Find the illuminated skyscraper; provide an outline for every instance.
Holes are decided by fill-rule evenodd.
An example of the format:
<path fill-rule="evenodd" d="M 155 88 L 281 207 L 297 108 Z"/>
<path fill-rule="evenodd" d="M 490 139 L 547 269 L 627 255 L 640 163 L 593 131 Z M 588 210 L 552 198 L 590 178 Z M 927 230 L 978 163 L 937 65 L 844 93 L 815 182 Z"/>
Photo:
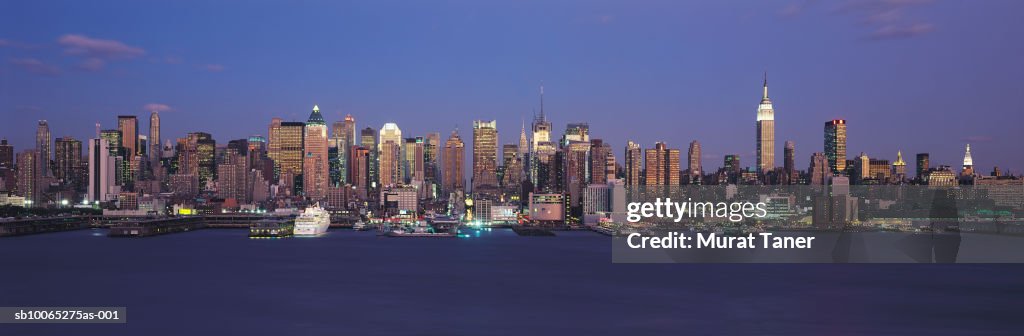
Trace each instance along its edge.
<path fill-rule="evenodd" d="M 28 207 L 35 206 L 40 206 L 39 201 L 41 198 L 39 194 L 39 188 L 41 180 L 40 176 L 41 168 L 39 161 L 42 156 L 38 154 L 37 150 L 29 149 L 17 154 L 16 191 L 18 196 L 24 197 Z"/>
<path fill-rule="evenodd" d="M 612 150 L 610 146 L 601 139 L 590 139 L 590 147 L 588 173 L 589 174 L 588 183 L 595 184 L 606 184 L 608 180 L 606 172 L 606 165 L 608 157 Z"/>
<path fill-rule="evenodd" d="M 625 184 L 628 186 L 638 186 L 642 184 L 641 175 L 643 155 L 643 151 L 640 145 L 631 141 L 626 144 L 624 156 L 625 160 Z"/>
<path fill-rule="evenodd" d="M 268 128 L 267 156 L 272 160 L 274 166 L 275 176 L 270 177 L 275 179 L 280 172 L 280 161 L 282 140 L 281 139 L 281 134 L 282 120 L 279 118 L 273 118 Z"/>
<path fill-rule="evenodd" d="M 13 146 L 9 144 L 6 138 L 0 140 L 0 168 L 8 168 L 13 170 L 14 166 L 14 150 Z"/>
<path fill-rule="evenodd" d="M 6 138 L 0 140 L 0 191 L 8 192 L 16 190 L 16 180 L 14 154 L 14 147 L 8 143 Z"/>
<path fill-rule="evenodd" d="M 591 145 L 589 142 L 571 140 L 562 147 L 563 163 L 563 175 L 562 179 L 564 191 L 569 195 L 570 202 L 570 206 L 575 207 L 580 206 L 584 189 L 588 183 L 589 177 L 587 173 L 588 159 L 588 155 Z"/>
<path fill-rule="evenodd" d="M 401 152 L 401 147 L 403 143 L 402 133 L 399 127 L 394 123 L 385 123 L 379 133 L 378 150 L 379 172 L 380 186 L 396 185 L 402 183 L 404 175 Z"/>
<path fill-rule="evenodd" d="M 436 132 L 428 133 L 424 141 L 423 149 L 424 157 L 424 174 L 426 183 L 425 188 L 428 188 L 427 196 L 431 198 L 436 197 L 436 190 L 439 186 L 439 179 L 440 175 L 438 161 L 439 152 L 441 151 L 440 134 Z"/>
<path fill-rule="evenodd" d="M 383 142 L 379 145 L 380 149 L 379 158 L 379 183 L 381 187 L 399 185 L 402 183 L 401 162 L 401 145 L 391 140 L 382 138 Z"/>
<path fill-rule="evenodd" d="M 52 155 L 51 143 L 52 139 L 50 130 L 46 120 L 39 120 L 36 135 L 36 143 L 35 152 L 38 156 L 35 162 L 37 162 L 40 170 L 34 176 L 43 177 L 51 175 L 50 168 L 50 162 Z"/>
<path fill-rule="evenodd" d="M 541 191 L 553 191 L 554 185 L 553 172 L 556 170 L 553 164 L 555 153 L 555 146 L 551 141 L 550 135 L 552 127 L 551 123 L 547 120 L 544 107 L 544 87 L 542 82 L 540 89 L 540 115 L 534 115 L 534 119 L 532 125 L 532 136 L 529 153 L 528 175 L 536 190 Z"/>
<path fill-rule="evenodd" d="M 930 162 L 929 153 L 917 153 L 916 156 L 916 178 L 920 181 L 926 181 L 926 176 L 930 168 Z"/>
<path fill-rule="evenodd" d="M 690 177 L 691 185 L 695 181 L 699 181 L 702 174 L 701 161 L 701 147 L 698 141 L 695 140 L 690 143 L 688 153 L 688 168 L 687 172 Z"/>
<path fill-rule="evenodd" d="M 902 156 L 901 151 L 898 151 L 896 160 L 893 164 L 893 173 L 897 179 L 902 180 L 906 178 L 906 164 Z"/>
<path fill-rule="evenodd" d="M 679 185 L 680 180 L 679 169 L 680 153 L 678 149 L 669 149 L 666 144 L 657 141 L 655 148 L 646 150 L 645 157 L 646 185 L 651 186 L 670 186 Z"/>
<path fill-rule="evenodd" d="M 115 198 L 118 191 L 116 169 L 117 162 L 115 157 L 111 156 L 110 143 L 105 138 L 96 138 L 89 141 L 88 178 L 88 200 L 91 202 L 104 202 Z"/>
<path fill-rule="evenodd" d="M 519 153 L 518 157 L 525 160 L 529 152 L 529 148 L 528 139 L 525 130 L 525 121 L 521 128 L 521 132 L 518 145 Z"/>
<path fill-rule="evenodd" d="M 126 150 L 126 159 L 129 159 L 140 153 L 140 148 L 138 148 L 139 133 L 137 117 L 133 115 L 120 115 L 118 118 L 118 128 L 121 132 L 122 136 L 122 145 Z"/>
<path fill-rule="evenodd" d="M 589 125 L 586 123 L 568 123 L 560 145 L 565 147 L 569 143 L 573 141 L 586 142 L 590 142 L 589 131 Z"/>
<path fill-rule="evenodd" d="M 424 146 L 425 140 L 421 137 L 411 137 L 405 139 L 402 152 L 403 154 L 403 171 L 405 174 L 403 178 L 406 184 L 410 184 L 420 186 L 425 180 L 425 163 Z"/>
<path fill-rule="evenodd" d="M 304 143 L 305 137 L 305 123 L 301 122 L 281 122 L 279 127 L 278 136 L 278 157 L 277 161 L 279 179 L 283 181 L 286 185 L 293 185 L 295 178 L 303 172 L 304 153 L 305 149 Z M 272 136 L 270 146 L 271 150 L 275 149 Z"/>
<path fill-rule="evenodd" d="M 836 119 L 825 123 L 824 130 L 825 135 L 824 137 L 825 141 L 824 148 L 829 167 L 834 174 L 845 174 L 846 168 L 846 151 L 847 129 L 846 120 L 840 119 Z"/>
<path fill-rule="evenodd" d="M 366 175 L 368 196 L 372 195 L 371 190 L 375 189 L 379 180 L 379 164 L 378 162 L 379 150 L 377 142 L 377 134 L 376 130 L 370 127 L 368 127 L 360 131 L 360 141 L 361 147 L 366 148 L 368 152 L 367 161 L 367 170 Z"/>
<path fill-rule="evenodd" d="M 973 164 L 973 160 L 970 149 L 970 144 L 966 144 L 966 150 L 963 161 L 963 168 L 961 174 L 963 176 L 974 176 Z"/>
<path fill-rule="evenodd" d="M 79 181 L 80 173 L 79 173 L 82 166 L 82 145 L 81 141 L 66 136 L 55 141 L 54 175 L 62 184 L 76 187 L 80 186 L 83 181 Z"/>
<path fill-rule="evenodd" d="M 157 167 L 161 158 L 162 151 L 161 150 L 160 125 L 160 118 L 157 111 L 153 110 L 150 117 L 149 132 L 149 160 L 152 167 Z"/>
<path fill-rule="evenodd" d="M 442 157 L 443 165 L 442 189 L 447 193 L 464 190 L 464 144 L 457 131 L 453 131 L 446 141 Z"/>
<path fill-rule="evenodd" d="M 328 146 L 327 142 L 328 134 L 326 123 L 321 114 L 317 105 L 315 105 L 305 125 L 303 167 L 303 186 L 305 194 L 308 198 L 315 200 L 321 200 L 327 196 L 327 192 L 329 176 Z"/>
<path fill-rule="evenodd" d="M 756 136 L 757 144 L 757 165 L 758 173 L 762 174 L 773 169 L 774 169 L 774 149 L 775 137 L 774 112 L 772 103 L 768 96 L 767 80 L 765 75 L 763 87 L 763 95 L 758 108 L 757 115 L 757 132 Z"/>
<path fill-rule="evenodd" d="M 473 188 L 475 193 L 478 186 L 489 186 L 498 187 L 497 174 L 497 153 L 498 149 L 497 142 L 498 133 L 496 127 L 496 121 L 482 121 L 478 120 L 473 122 Z"/>

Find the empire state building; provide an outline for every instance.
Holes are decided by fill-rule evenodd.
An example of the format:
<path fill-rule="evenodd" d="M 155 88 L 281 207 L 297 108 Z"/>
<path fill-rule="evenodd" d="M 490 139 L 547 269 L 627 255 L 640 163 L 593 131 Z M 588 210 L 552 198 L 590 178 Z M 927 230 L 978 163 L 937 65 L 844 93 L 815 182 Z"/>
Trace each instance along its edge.
<path fill-rule="evenodd" d="M 762 174 L 770 170 L 774 169 L 774 145 L 775 141 L 774 112 L 771 101 L 768 96 L 767 80 L 765 75 L 763 87 L 763 96 L 760 102 L 757 112 L 757 127 L 756 131 L 757 151 L 757 166 L 758 172 Z"/>

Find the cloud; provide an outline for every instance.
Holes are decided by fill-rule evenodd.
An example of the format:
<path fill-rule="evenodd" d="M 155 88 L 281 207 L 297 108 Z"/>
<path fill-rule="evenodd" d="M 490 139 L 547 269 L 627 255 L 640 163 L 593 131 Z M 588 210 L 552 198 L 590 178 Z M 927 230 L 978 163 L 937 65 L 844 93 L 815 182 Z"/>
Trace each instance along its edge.
<path fill-rule="evenodd" d="M 924 23 L 915 23 L 908 25 L 889 25 L 881 26 L 870 35 L 871 39 L 879 40 L 884 39 L 909 38 L 926 34 L 931 32 L 935 29 L 932 24 Z"/>
<path fill-rule="evenodd" d="M 917 37 L 935 31 L 934 24 L 918 19 L 911 18 L 906 14 L 917 8 L 933 3 L 933 0 L 846 0 L 837 2 L 831 13 L 854 18 L 857 23 L 867 28 L 865 38 L 872 40 L 880 40 Z M 798 0 L 782 8 L 778 14 L 784 17 L 792 17 L 797 16 L 805 12 L 818 2 L 815 0 Z"/>
<path fill-rule="evenodd" d="M 104 60 L 98 58 L 92 57 L 93 58 L 88 58 L 82 61 L 75 66 L 81 70 L 92 71 L 97 71 L 101 70 L 105 67 L 106 63 Z"/>
<path fill-rule="evenodd" d="M 57 42 L 64 48 L 64 52 L 69 55 L 111 60 L 118 59 L 132 59 L 146 54 L 146 51 L 141 48 L 127 45 L 119 41 L 114 40 L 98 39 L 88 37 L 83 35 L 72 34 L 68 34 L 60 37 Z"/>
<path fill-rule="evenodd" d="M 45 63 L 37 59 L 31 58 L 15 58 L 8 61 L 12 64 L 32 73 L 44 75 L 53 76 L 60 74 L 60 70 L 57 66 Z"/>
<path fill-rule="evenodd" d="M 143 110 L 146 111 L 151 111 L 164 112 L 172 110 L 172 109 L 169 105 L 158 103 L 150 103 L 143 106 Z"/>
<path fill-rule="evenodd" d="M 5 39 L 0 39 L 0 47 L 6 47 L 11 45 L 11 42 Z"/>
<path fill-rule="evenodd" d="M 168 56 L 164 58 L 164 62 L 168 64 L 178 64 L 182 63 L 182 59 L 180 57 L 174 56 Z"/>
<path fill-rule="evenodd" d="M 224 70 L 224 66 L 220 64 L 207 64 L 202 66 L 202 70 L 203 69 L 210 72 L 220 72 Z"/>
<path fill-rule="evenodd" d="M 962 139 L 963 141 L 968 142 L 978 143 L 985 142 L 989 142 L 994 140 L 994 137 L 985 135 L 972 135 L 974 136 L 969 136 Z"/>

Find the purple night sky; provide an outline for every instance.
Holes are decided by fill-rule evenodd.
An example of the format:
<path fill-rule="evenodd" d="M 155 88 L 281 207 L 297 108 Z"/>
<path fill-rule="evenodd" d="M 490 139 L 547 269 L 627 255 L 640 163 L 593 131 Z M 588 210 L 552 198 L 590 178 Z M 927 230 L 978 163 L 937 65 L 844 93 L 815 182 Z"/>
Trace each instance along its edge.
<path fill-rule="evenodd" d="M 502 143 L 517 142 L 521 125 L 538 107 L 538 83 L 545 81 L 545 109 L 559 137 L 567 122 L 590 122 L 592 137 L 611 142 L 618 160 L 627 139 L 649 148 L 658 140 L 685 151 L 690 140 L 702 142 L 705 168 L 720 167 L 723 154 L 741 153 L 743 166 L 753 165 L 756 105 L 760 101 L 762 72 L 767 71 L 771 98 L 775 104 L 777 165 L 781 165 L 783 141 L 795 140 L 798 167 L 805 170 L 812 152 L 822 151 L 824 121 L 841 117 L 849 120 L 849 158 L 865 151 L 869 156 L 893 160 L 900 149 L 911 168 L 915 152 L 930 152 L 932 164 L 960 165 L 965 144 L 970 143 L 977 170 L 987 174 L 994 164 L 1016 175 L 1024 172 L 1020 126 L 1024 120 L 1024 26 L 1022 1 L 849 0 L 845 1 L 786 0 L 782 1 L 548 1 L 472 2 L 394 1 L 355 3 L 336 1 L 173 1 L 8 1 L 0 5 L 0 109 L 4 116 L 0 131 L 19 151 L 33 145 L 36 120 L 48 119 L 53 137 L 93 138 L 95 122 L 114 129 L 118 114 L 135 114 L 146 131 L 150 108 L 161 109 L 164 139 L 180 137 L 191 131 L 207 131 L 219 142 L 265 133 L 272 117 L 304 121 L 316 103 L 329 123 L 353 113 L 359 129 L 396 121 L 406 137 L 440 131 L 443 141 L 456 125 L 469 142 L 472 119 L 497 119 Z"/>

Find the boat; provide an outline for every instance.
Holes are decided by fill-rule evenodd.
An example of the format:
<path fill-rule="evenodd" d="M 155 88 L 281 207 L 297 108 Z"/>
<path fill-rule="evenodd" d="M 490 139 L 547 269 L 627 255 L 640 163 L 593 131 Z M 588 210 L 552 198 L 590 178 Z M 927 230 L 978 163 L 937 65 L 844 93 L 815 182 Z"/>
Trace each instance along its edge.
<path fill-rule="evenodd" d="M 291 236 L 293 233 L 294 225 L 292 221 L 264 219 L 253 223 L 250 227 L 249 238 L 279 238 Z"/>
<path fill-rule="evenodd" d="M 352 229 L 356 231 L 366 231 L 371 229 L 372 228 L 365 223 L 366 222 L 360 221 L 356 221 L 358 222 L 354 223 Z"/>
<path fill-rule="evenodd" d="M 314 205 L 310 206 L 303 210 L 295 220 L 294 230 L 293 235 L 297 237 L 312 237 L 325 234 L 330 224 L 330 214 L 317 203 Z"/>
<path fill-rule="evenodd" d="M 455 232 L 447 231 L 436 232 L 432 227 L 424 225 L 414 225 L 408 228 L 400 226 L 391 229 L 384 234 L 389 237 L 429 237 L 438 238 L 455 237 L 457 236 Z"/>

